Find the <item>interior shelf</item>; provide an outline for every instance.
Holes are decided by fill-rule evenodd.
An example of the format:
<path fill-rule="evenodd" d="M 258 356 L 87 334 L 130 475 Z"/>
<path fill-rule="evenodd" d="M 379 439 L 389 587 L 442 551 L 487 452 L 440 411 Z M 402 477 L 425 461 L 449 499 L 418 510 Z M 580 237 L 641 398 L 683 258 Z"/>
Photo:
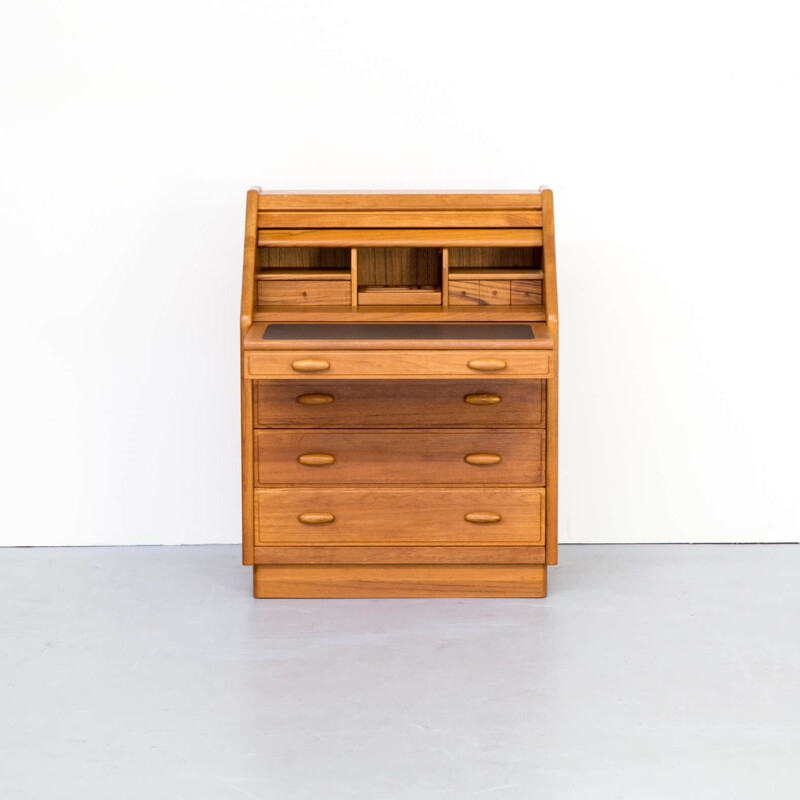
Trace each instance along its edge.
<path fill-rule="evenodd" d="M 294 280 L 298 281 L 307 280 L 350 280 L 351 275 L 350 270 L 327 270 L 305 269 L 294 269 L 296 270 L 284 271 L 273 270 L 258 272 L 256 275 L 257 280 Z"/>
<path fill-rule="evenodd" d="M 468 268 L 451 268 L 449 271 L 450 278 L 480 279 L 491 280 L 500 280 L 504 279 L 513 280 L 543 280 L 543 271 L 532 269 L 504 269 L 500 268 L 494 269 Z"/>
<path fill-rule="evenodd" d="M 545 309 L 543 305 L 491 306 L 458 306 L 446 308 L 439 306 L 392 305 L 378 306 L 325 306 L 319 305 L 312 308 L 315 321 L 342 322 L 406 320 L 411 321 L 546 321 Z M 307 321 L 309 317 L 309 307 L 301 305 L 261 305 L 256 308 L 253 321 L 277 322 Z"/>

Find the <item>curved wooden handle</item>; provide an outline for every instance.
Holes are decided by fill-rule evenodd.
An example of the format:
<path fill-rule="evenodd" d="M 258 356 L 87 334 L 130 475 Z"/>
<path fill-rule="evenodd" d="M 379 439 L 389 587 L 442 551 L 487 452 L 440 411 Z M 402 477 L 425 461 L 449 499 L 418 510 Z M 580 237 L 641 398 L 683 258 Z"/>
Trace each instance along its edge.
<path fill-rule="evenodd" d="M 330 454 L 316 453 L 298 455 L 297 461 L 303 465 L 320 466 L 333 464 L 336 460 L 334 456 Z"/>
<path fill-rule="evenodd" d="M 500 359 L 476 359 L 468 361 L 469 368 L 481 371 L 499 371 L 507 368 L 507 363 Z"/>
<path fill-rule="evenodd" d="M 306 513 L 298 515 L 298 520 L 302 523 L 312 525 L 327 524 L 333 522 L 335 518 L 334 514 L 325 512 L 313 512 L 311 513 Z"/>
<path fill-rule="evenodd" d="M 465 521 L 477 524 L 490 524 L 499 522 L 502 518 L 500 514 L 492 512 L 471 512 L 464 515 Z"/>
<path fill-rule="evenodd" d="M 330 363 L 324 360 L 310 359 L 302 359 L 292 362 L 291 366 L 295 371 L 306 372 L 318 372 L 330 369 Z"/>
<path fill-rule="evenodd" d="M 494 394 L 480 393 L 478 394 L 469 394 L 464 397 L 464 402 L 473 405 L 481 405 L 479 406 L 497 404 L 501 402 L 501 396 Z"/>
<path fill-rule="evenodd" d="M 305 405 L 324 405 L 334 402 L 334 398 L 331 394 L 317 393 L 313 393 L 309 394 L 304 394 L 297 397 L 295 402 Z"/>
<path fill-rule="evenodd" d="M 499 454 L 482 453 L 467 454 L 464 459 L 467 463 L 475 465 L 491 465 L 499 463 L 503 460 Z"/>

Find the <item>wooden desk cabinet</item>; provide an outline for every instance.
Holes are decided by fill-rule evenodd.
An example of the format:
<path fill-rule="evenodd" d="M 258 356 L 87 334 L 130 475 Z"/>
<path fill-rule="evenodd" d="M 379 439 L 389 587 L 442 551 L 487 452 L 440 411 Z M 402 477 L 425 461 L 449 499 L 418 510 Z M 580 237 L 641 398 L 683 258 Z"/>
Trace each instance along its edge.
<path fill-rule="evenodd" d="M 539 192 L 487 194 L 306 194 L 248 192 L 241 316 L 243 563 L 253 566 L 255 597 L 322 597 L 545 596 L 547 565 L 557 562 L 557 420 L 558 326 L 552 192 L 544 187 Z"/>

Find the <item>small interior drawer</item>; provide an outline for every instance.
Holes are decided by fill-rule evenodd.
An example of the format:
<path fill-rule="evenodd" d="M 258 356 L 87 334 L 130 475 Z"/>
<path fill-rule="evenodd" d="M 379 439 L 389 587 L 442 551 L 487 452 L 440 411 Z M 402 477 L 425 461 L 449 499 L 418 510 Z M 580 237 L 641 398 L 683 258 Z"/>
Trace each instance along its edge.
<path fill-rule="evenodd" d="M 258 285 L 258 305 L 264 305 L 349 305 L 351 301 L 350 280 L 259 280 Z"/>
<path fill-rule="evenodd" d="M 477 305 L 481 304 L 480 291 L 480 281 L 476 280 L 458 280 L 451 278 L 449 282 L 449 301 L 450 305 Z"/>
<path fill-rule="evenodd" d="M 510 305 L 510 280 L 480 280 L 480 299 L 482 305 Z"/>
<path fill-rule="evenodd" d="M 510 283 L 510 303 L 513 305 L 540 305 L 543 301 L 543 284 L 542 280 L 512 280 Z"/>

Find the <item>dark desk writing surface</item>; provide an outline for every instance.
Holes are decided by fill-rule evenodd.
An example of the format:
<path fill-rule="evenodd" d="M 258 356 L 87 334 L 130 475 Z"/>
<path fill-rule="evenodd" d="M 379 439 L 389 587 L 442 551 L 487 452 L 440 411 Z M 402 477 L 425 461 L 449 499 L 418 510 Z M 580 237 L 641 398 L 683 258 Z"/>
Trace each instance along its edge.
<path fill-rule="evenodd" d="M 378 339 L 419 340 L 487 339 L 508 340 L 534 339 L 534 334 L 530 325 L 522 324 L 503 324 L 481 323 L 477 324 L 439 323 L 342 323 L 338 324 L 310 323 L 287 324 L 278 323 L 268 325 L 262 338 L 266 340 L 373 340 Z"/>

